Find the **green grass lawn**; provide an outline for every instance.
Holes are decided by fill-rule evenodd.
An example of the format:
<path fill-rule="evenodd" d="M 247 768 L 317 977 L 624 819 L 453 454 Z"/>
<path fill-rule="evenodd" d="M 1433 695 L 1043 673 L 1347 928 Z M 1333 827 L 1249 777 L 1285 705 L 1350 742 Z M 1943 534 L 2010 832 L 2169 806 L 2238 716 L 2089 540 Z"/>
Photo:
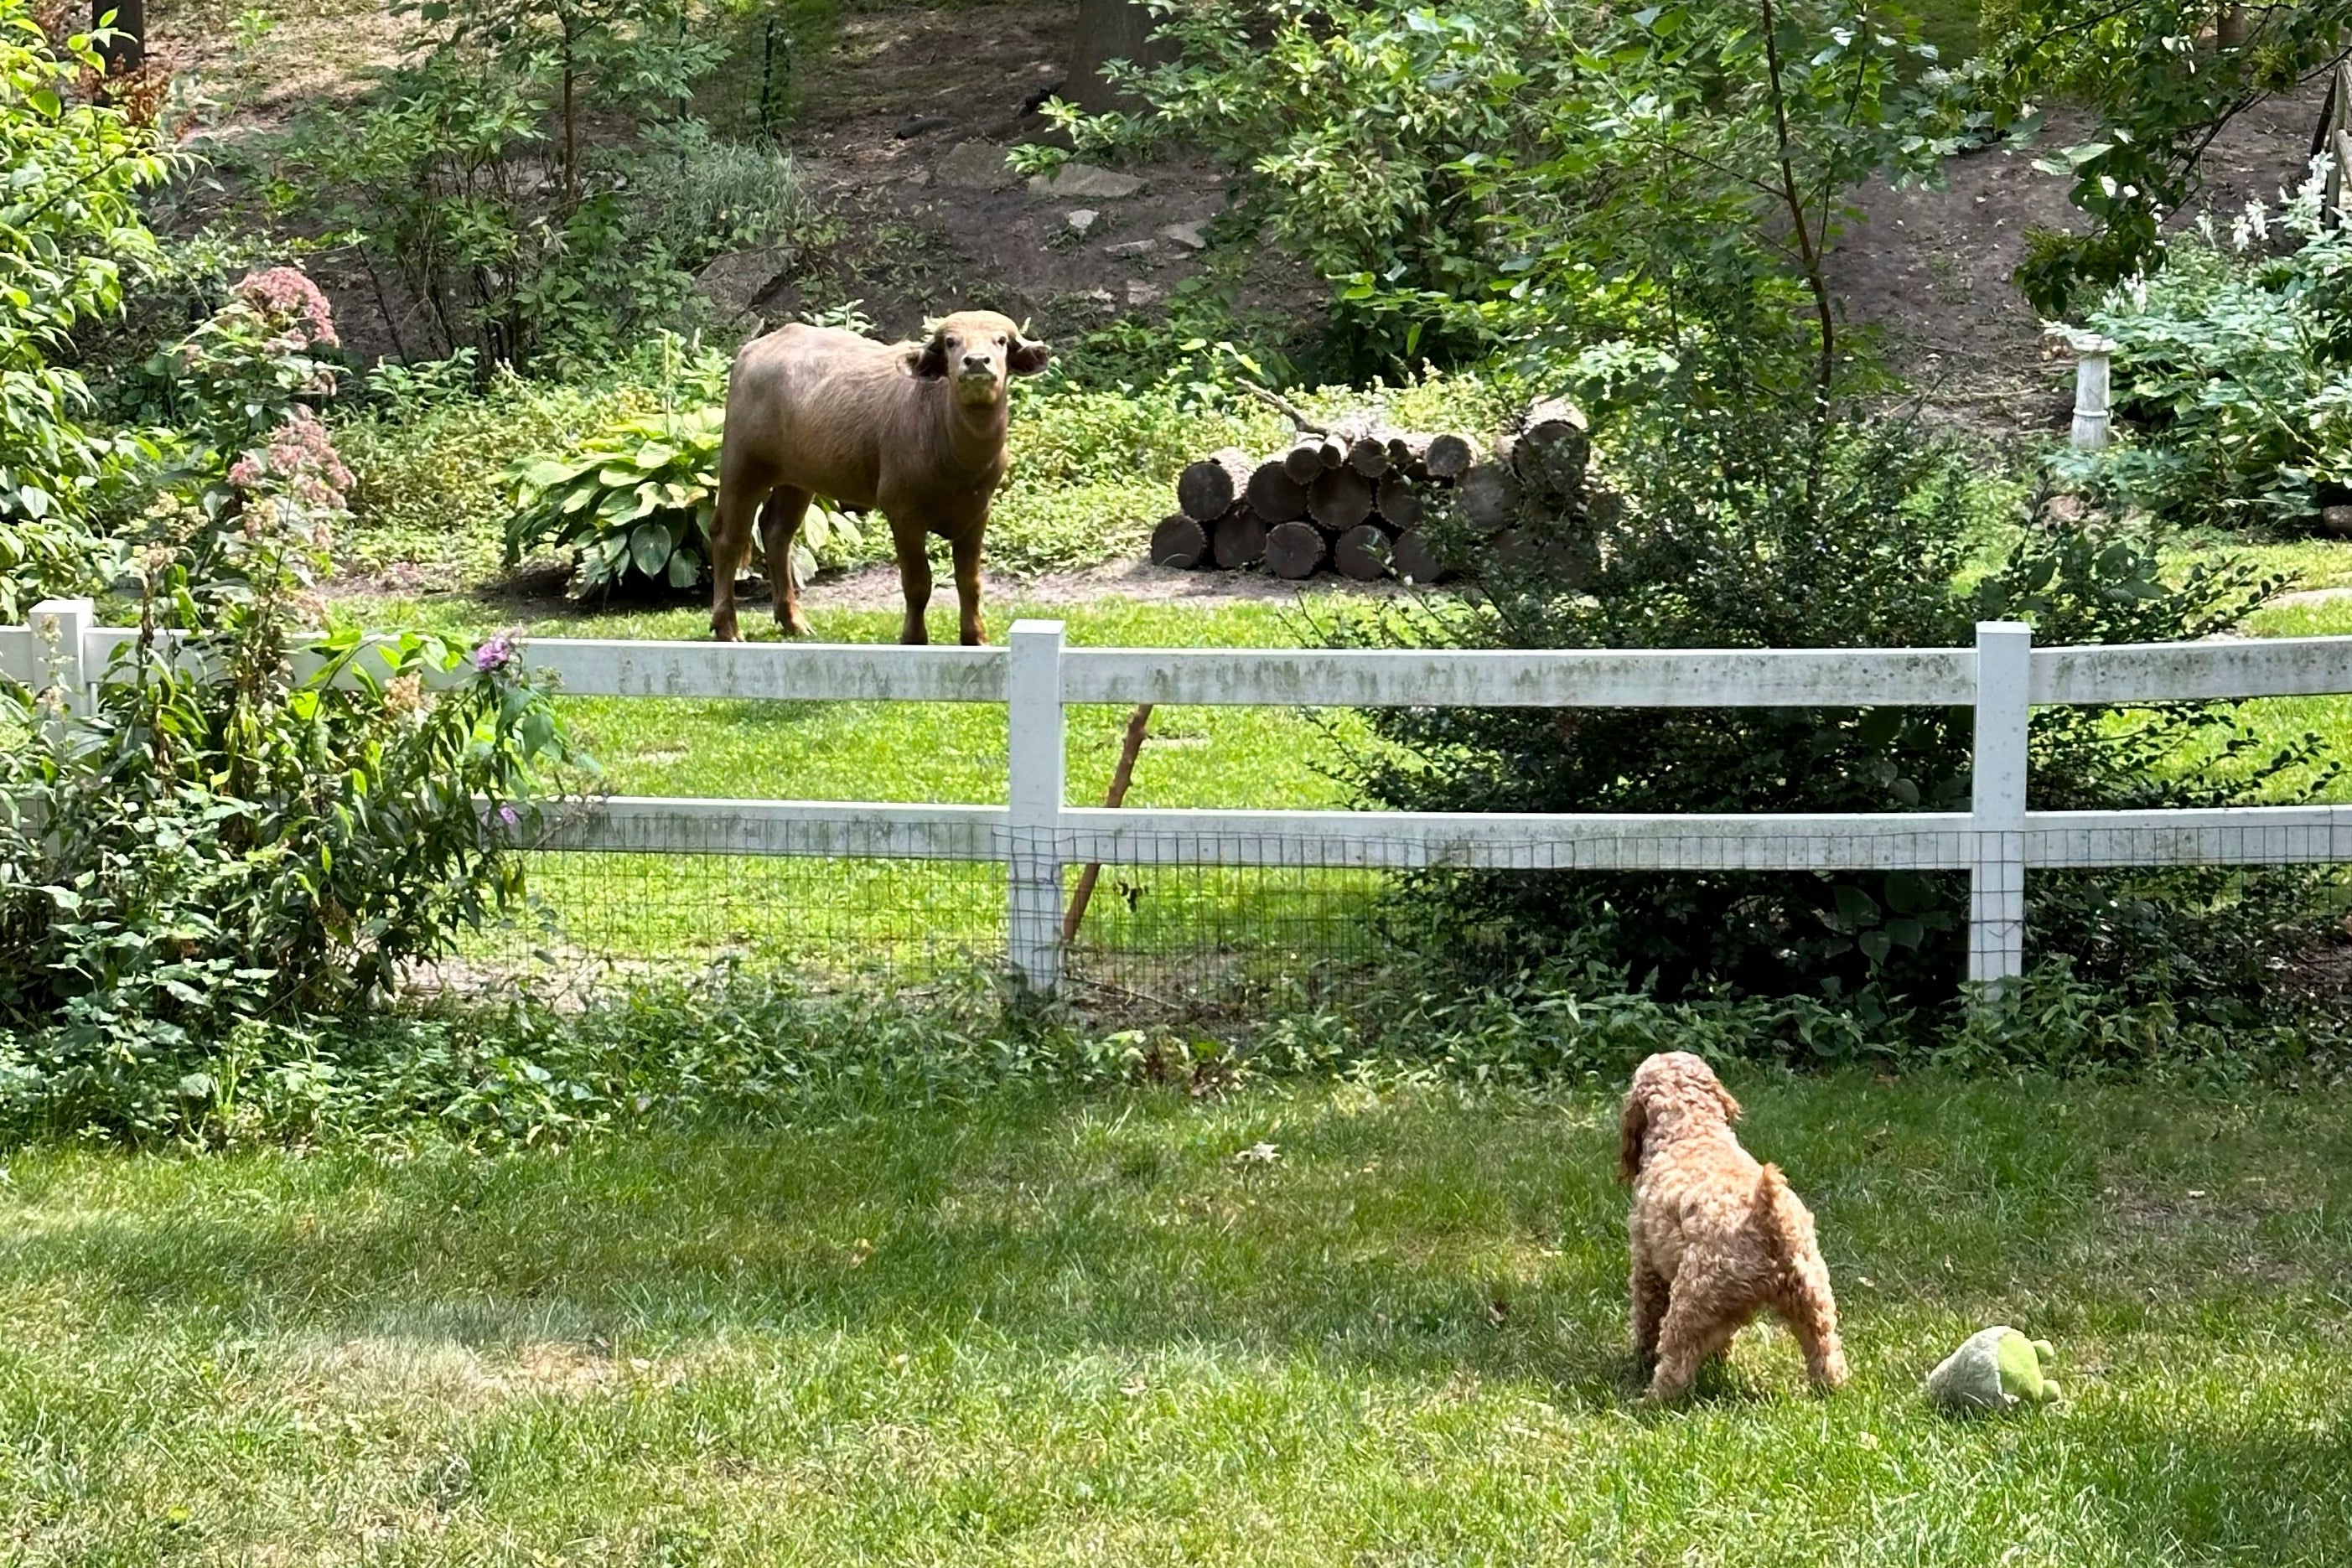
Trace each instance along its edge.
<path fill-rule="evenodd" d="M 614 956 L 705 958 L 719 951 L 795 964 L 882 965 L 904 972 L 1000 948 L 1005 896 L 994 867 L 696 857 L 550 855 L 533 867 L 534 889 L 559 925 L 552 937 L 499 930 L 473 942 L 469 954 L 507 963 L 540 949 L 564 961 Z M 1004 800 L 1005 718 L 996 705 L 723 702 L 578 698 L 562 705 L 617 793 L 996 803 Z M 1170 869 L 1117 874 L 1087 918 L 1090 959 L 1099 974 L 1126 976 L 1147 991 L 1171 982 L 1158 957 L 1260 949 L 1282 975 L 1367 944 L 1372 879 L 1358 873 Z M 1366 731 L 1353 713 L 1268 708 L 1161 707 L 1136 771 L 1128 803 L 1146 807 L 1339 808 L 1348 800 L 1328 768 Z M 1313 639 L 1310 619 L 1330 606 L 1298 611 L 1256 602 L 1206 606 L 1105 600 L 1084 605 L 993 604 L 988 614 L 993 639 L 1024 613 L 1064 620 L 1074 644 L 1146 646 L 1285 646 Z M 707 630 L 698 606 L 591 614 L 551 606 L 517 612 L 472 597 L 341 601 L 337 615 L 365 625 L 418 624 L 474 637 L 512 623 L 536 635 L 696 639 Z M 1097 706 L 1069 710 L 1066 768 L 1072 802 L 1099 802 L 1117 759 L 1127 711 Z M 2281 740 L 2314 728 L 2352 756 L 2352 696 L 2256 703 L 2248 716 Z M 2252 629 L 2268 636 L 2352 633 L 2352 601 L 2278 605 L 2258 614 Z M 2264 566 L 2309 582 L 2352 575 L 2352 548 L 2315 542 L 2256 549 Z M 879 643 L 896 635 L 896 612 L 824 609 L 820 591 L 813 614 L 824 640 Z M 1233 977 L 1222 962 L 1188 977 L 1214 985 Z M 2349 778 L 2326 786 L 2325 799 L 2352 800 Z"/>
<path fill-rule="evenodd" d="M 544 855 L 531 866 L 532 889 L 558 929 L 496 930 L 468 941 L 469 956 L 511 964 L 540 949 L 558 957 L 704 958 L 718 952 L 817 967 L 879 965 L 901 973 L 1001 949 L 1005 895 L 1001 868 L 939 863 L 672 856 Z M 618 794 L 1000 803 L 1005 799 L 1006 714 L 1000 705 L 681 701 L 579 698 L 561 704 Z M 1169 868 L 1114 873 L 1088 915 L 1081 969 L 1146 989 L 1170 982 L 1161 955 L 1184 960 L 1189 980 L 1217 985 L 1234 977 L 1219 954 L 1247 946 L 1250 975 L 1291 974 L 1316 959 L 1348 956 L 1364 929 L 1373 879 L 1358 873 Z M 1339 808 L 1347 796 L 1327 769 L 1364 727 L 1349 710 L 1163 706 L 1156 709 L 1127 801 L 1136 807 Z M 1210 608 L 1108 600 L 1086 606 L 992 606 L 988 629 L 1000 641 L 1013 620 L 1032 612 L 1065 621 L 1073 643 L 1138 646 L 1296 646 L 1307 631 L 1302 612 L 1257 602 Z M 501 618 L 471 599 L 343 601 L 337 615 L 365 626 L 419 625 L 474 638 L 511 623 L 542 636 L 695 639 L 708 633 L 703 612 L 691 608 L 591 615 L 556 611 Z M 1071 801 L 1100 803 L 1117 761 L 1129 710 L 1076 706 L 1067 712 L 1066 776 Z M 828 641 L 882 643 L 896 636 L 897 613 L 814 609 L 817 635 Z"/>
<path fill-rule="evenodd" d="M 652 1134 L 499 1158 L 459 1150 L 338 1148 L 192 1159 L 67 1148 L 14 1152 L 0 1186 L 0 1561 L 63 1563 L 1416 1563 L 2040 1564 L 2339 1563 L 2352 1525 L 2346 1291 L 2352 1288 L 2352 1103 L 2336 1092 L 2226 1098 L 2149 1090 L 1782 1079 L 1736 1073 L 1750 1147 L 1784 1166 L 1816 1211 L 1843 1305 L 1855 1381 L 1827 1401 L 1807 1396 L 1788 1335 L 1752 1328 L 1687 1409 L 1638 1409 L 1624 1335 L 1622 1195 L 1612 1184 L 1613 1106 L 1596 1095 L 1519 1099 L 1299 1085 L 1203 1103 L 1147 1091 L 1071 1099 L 1005 1092 L 971 1104 L 731 1135 Z M 2046 1415 L 1964 1423 L 1923 1408 L 1916 1379 L 1969 1331 L 1999 1320 L 2054 1339 L 2069 1400 Z"/>

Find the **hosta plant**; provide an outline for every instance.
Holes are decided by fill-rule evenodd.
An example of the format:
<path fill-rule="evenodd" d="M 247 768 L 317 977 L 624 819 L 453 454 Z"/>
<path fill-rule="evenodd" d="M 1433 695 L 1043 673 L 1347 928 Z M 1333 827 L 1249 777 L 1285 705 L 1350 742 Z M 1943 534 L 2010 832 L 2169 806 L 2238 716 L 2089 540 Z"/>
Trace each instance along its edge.
<path fill-rule="evenodd" d="M 604 593 L 635 577 L 686 591 L 708 580 L 723 410 L 715 403 L 674 414 L 644 414 L 624 418 L 570 455 L 524 458 L 508 471 L 517 499 L 505 536 L 509 566 L 543 546 L 574 552 L 573 594 Z M 821 505 L 812 506 L 799 536 L 794 569 L 802 578 L 852 558 L 864 541 L 855 523 Z"/>

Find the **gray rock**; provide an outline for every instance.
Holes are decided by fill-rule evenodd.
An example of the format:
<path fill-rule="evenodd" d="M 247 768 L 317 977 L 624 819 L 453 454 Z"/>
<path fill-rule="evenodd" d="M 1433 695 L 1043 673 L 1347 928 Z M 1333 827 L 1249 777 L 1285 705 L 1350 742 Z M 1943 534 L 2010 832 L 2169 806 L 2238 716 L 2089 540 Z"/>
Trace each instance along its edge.
<path fill-rule="evenodd" d="M 712 260 L 696 276 L 695 291 L 709 301 L 721 320 L 730 321 L 751 310 L 757 300 L 782 277 L 791 265 L 792 256 L 787 248 L 772 246 L 725 254 Z"/>
<path fill-rule="evenodd" d="M 1071 210 L 1065 214 L 1065 221 L 1068 229 L 1078 236 L 1083 237 L 1091 232 L 1099 219 L 1099 213 L 1095 209 L 1081 208 Z"/>
<path fill-rule="evenodd" d="M 1127 299 L 1129 306 L 1138 307 L 1150 304 L 1160 299 L 1163 292 L 1160 288 L 1139 279 L 1131 279 L 1125 285 Z"/>
<path fill-rule="evenodd" d="M 1106 246 L 1105 255 L 1115 257 L 1139 257 L 1153 253 L 1157 248 L 1157 243 L 1154 239 L 1145 238 Z"/>
<path fill-rule="evenodd" d="M 1013 188 L 1019 178 L 1005 164 L 1006 147 L 984 141 L 969 140 L 957 143 L 940 161 L 936 168 L 936 179 L 939 184 L 967 190 L 995 191 Z"/>
<path fill-rule="evenodd" d="M 2321 514 L 2323 526 L 2329 534 L 2339 537 L 2352 537 L 2352 505 L 2337 504 L 2323 507 Z"/>
<path fill-rule="evenodd" d="M 1060 198 L 1121 199 L 1140 191 L 1143 183 L 1137 177 L 1080 162 L 1066 162 L 1051 175 L 1033 176 L 1028 184 L 1032 193 Z"/>
<path fill-rule="evenodd" d="M 1204 249 L 1207 244 L 1201 231 L 1208 220 L 1202 219 L 1187 223 L 1166 225 L 1159 233 L 1185 249 L 1197 250 Z"/>

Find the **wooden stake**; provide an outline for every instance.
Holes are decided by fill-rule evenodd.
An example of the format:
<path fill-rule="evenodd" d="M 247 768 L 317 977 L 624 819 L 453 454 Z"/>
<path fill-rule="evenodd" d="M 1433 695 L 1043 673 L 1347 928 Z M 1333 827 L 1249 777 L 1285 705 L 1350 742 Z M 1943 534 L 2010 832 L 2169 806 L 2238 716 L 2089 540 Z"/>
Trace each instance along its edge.
<path fill-rule="evenodd" d="M 1105 798 L 1105 809 L 1116 809 L 1123 803 L 1153 706 L 1149 703 L 1137 706 L 1129 721 L 1119 758 Z M 1099 862 L 1089 862 L 1084 869 L 1074 891 L 1064 920 L 1063 939 L 1066 946 L 1075 941 L 1086 914 L 1101 868 Z"/>

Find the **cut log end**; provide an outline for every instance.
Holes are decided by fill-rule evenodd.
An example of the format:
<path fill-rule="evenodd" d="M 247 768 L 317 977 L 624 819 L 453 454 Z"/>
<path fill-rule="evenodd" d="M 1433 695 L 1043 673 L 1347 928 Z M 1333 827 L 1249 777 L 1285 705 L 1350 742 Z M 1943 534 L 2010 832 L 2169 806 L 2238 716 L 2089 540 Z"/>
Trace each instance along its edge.
<path fill-rule="evenodd" d="M 1449 434 L 1433 436 L 1430 439 L 1423 460 L 1430 475 L 1440 479 L 1455 479 L 1461 477 L 1472 465 L 1475 455 L 1471 444 L 1465 438 Z"/>
<path fill-rule="evenodd" d="M 1391 560 L 1397 575 L 1409 582 L 1424 585 L 1439 582 L 1452 575 L 1451 570 L 1430 543 L 1425 529 L 1411 528 L 1400 534 L 1391 546 Z"/>
<path fill-rule="evenodd" d="M 1205 525 L 1223 517 L 1244 495 L 1255 465 L 1246 454 L 1229 447 L 1184 467 L 1176 484 L 1180 510 Z"/>
<path fill-rule="evenodd" d="M 1410 528 L 1417 526 L 1423 519 L 1425 510 L 1423 497 L 1419 488 L 1403 473 L 1391 472 L 1382 477 L 1376 490 L 1375 506 L 1380 517 L 1400 528 Z"/>
<path fill-rule="evenodd" d="M 1227 570 L 1237 570 L 1259 564 L 1265 559 L 1268 530 L 1266 523 L 1246 506 L 1234 509 L 1219 521 L 1213 532 L 1213 553 L 1217 565 Z"/>
<path fill-rule="evenodd" d="M 1282 461 L 1276 460 L 1259 465 L 1252 475 L 1246 487 L 1246 500 L 1250 508 L 1270 525 L 1295 520 L 1307 514 L 1308 497 L 1307 487 L 1288 474 Z"/>
<path fill-rule="evenodd" d="M 1519 486 L 1511 469 L 1499 463 L 1479 463 L 1465 472 L 1454 492 L 1465 520 L 1480 532 L 1493 535 L 1516 522 L 1519 501 Z"/>
<path fill-rule="evenodd" d="M 1210 542 L 1207 531 L 1199 521 L 1181 514 L 1165 518 L 1154 530 L 1150 546 L 1150 559 L 1157 565 L 1182 569 L 1197 567 L 1209 553 Z"/>
<path fill-rule="evenodd" d="M 1327 548 L 1324 535 L 1309 523 L 1291 521 L 1274 526 L 1267 533 L 1265 549 L 1265 565 L 1277 576 L 1291 581 L 1307 579 L 1322 564 Z"/>
<path fill-rule="evenodd" d="M 1343 535 L 1333 549 L 1333 564 L 1339 572 L 1354 580 L 1370 581 L 1381 580 L 1389 574 L 1391 559 L 1391 547 L 1388 535 L 1377 526 L 1367 523 L 1354 528 Z"/>
<path fill-rule="evenodd" d="M 1373 510 L 1374 488 L 1371 483 L 1351 468 L 1342 467 L 1325 471 L 1309 489 L 1308 513 L 1316 523 L 1337 532 L 1344 532 L 1366 522 Z"/>

